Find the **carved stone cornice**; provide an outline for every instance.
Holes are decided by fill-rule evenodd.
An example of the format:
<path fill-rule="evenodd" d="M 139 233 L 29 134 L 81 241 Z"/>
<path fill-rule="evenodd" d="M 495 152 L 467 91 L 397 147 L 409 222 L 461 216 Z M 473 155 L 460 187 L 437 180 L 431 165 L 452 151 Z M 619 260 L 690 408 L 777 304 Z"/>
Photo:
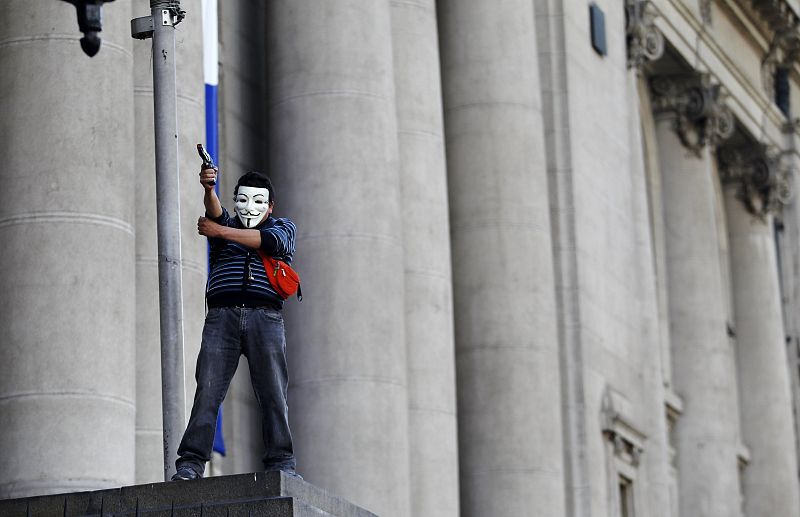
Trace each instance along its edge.
<path fill-rule="evenodd" d="M 657 15 L 651 0 L 626 0 L 626 28 L 628 55 L 628 68 L 635 68 L 639 71 L 645 62 L 658 60 L 663 54 L 665 47 L 664 37 L 656 27 L 654 21 Z"/>
<path fill-rule="evenodd" d="M 791 25 L 775 31 L 767 53 L 762 62 L 762 76 L 764 83 L 764 88 L 771 97 L 774 93 L 774 78 L 778 68 L 789 68 L 800 61 L 800 20 Z"/>
<path fill-rule="evenodd" d="M 787 29 L 797 24 L 799 18 L 792 8 L 786 0 L 739 0 L 739 3 L 755 11 L 765 24 L 773 30 L 777 32 Z"/>
<path fill-rule="evenodd" d="M 723 91 L 720 85 L 712 82 L 709 75 L 703 74 L 698 76 L 680 76 L 658 77 L 652 79 L 650 85 L 653 98 L 653 109 L 656 114 L 670 112 L 675 115 L 674 129 L 685 147 L 699 156 L 704 146 L 716 147 L 733 134 L 735 127 L 733 114 L 725 104 Z"/>
<path fill-rule="evenodd" d="M 737 0 L 739 4 L 748 18 L 752 21 L 770 43 L 767 52 L 762 61 L 762 77 L 764 88 L 770 98 L 774 96 L 774 78 L 778 68 L 790 68 L 800 61 L 800 17 L 789 4 L 786 0 Z"/>
<path fill-rule="evenodd" d="M 720 176 L 723 184 L 736 188 L 737 197 L 744 205 L 748 212 L 762 219 L 769 213 L 776 213 L 793 198 L 793 189 L 790 170 L 782 165 L 781 153 L 773 148 L 757 144 L 741 146 L 723 146 L 718 151 L 718 160 Z"/>

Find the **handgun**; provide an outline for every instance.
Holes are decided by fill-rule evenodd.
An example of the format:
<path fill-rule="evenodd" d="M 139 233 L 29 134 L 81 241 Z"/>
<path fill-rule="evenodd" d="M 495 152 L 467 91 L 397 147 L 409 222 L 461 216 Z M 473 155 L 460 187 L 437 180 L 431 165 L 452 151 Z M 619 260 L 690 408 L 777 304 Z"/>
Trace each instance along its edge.
<path fill-rule="evenodd" d="M 202 167 L 204 169 L 216 169 L 215 165 L 212 158 L 204 148 L 202 144 L 198 143 L 197 148 L 198 153 L 203 162 Z M 207 183 L 212 186 L 216 185 L 216 180 L 211 180 Z"/>

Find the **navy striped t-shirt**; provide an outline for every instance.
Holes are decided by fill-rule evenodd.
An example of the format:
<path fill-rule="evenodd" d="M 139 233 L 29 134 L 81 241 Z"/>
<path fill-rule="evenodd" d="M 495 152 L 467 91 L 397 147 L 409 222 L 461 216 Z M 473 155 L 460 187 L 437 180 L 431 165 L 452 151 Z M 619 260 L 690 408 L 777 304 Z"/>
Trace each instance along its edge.
<path fill-rule="evenodd" d="M 256 250 L 224 239 L 208 238 L 211 249 L 209 261 L 210 265 L 206 296 L 209 307 L 253 306 L 265 306 L 281 309 L 284 301 L 270 285 L 261 257 Z M 270 216 L 257 228 L 261 233 L 261 250 L 275 258 L 290 264 L 294 253 L 296 228 L 293 222 L 285 218 L 274 218 Z M 224 226 L 243 229 L 238 217 L 231 217 L 223 207 L 223 214 L 218 218 L 212 220 Z"/>

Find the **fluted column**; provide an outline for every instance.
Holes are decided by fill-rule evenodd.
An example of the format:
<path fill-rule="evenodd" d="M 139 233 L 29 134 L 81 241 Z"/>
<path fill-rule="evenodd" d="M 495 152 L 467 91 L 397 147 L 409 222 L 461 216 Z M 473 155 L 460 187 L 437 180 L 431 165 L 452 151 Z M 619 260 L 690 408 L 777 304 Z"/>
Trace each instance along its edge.
<path fill-rule="evenodd" d="M 411 515 L 459 516 L 458 460 L 455 388 L 455 368 L 449 227 L 437 24 L 434 0 L 392 0 L 392 25 L 402 201 L 405 208 L 403 212 L 406 301 L 405 317 L 409 383 L 409 427 Z"/>
<path fill-rule="evenodd" d="M 726 213 L 729 232 L 741 411 L 741 422 L 743 438 L 750 451 L 750 459 L 742 479 L 745 515 L 751 517 L 786 515 L 800 515 L 800 498 L 789 375 L 785 342 L 772 215 L 769 210 L 780 193 L 781 187 L 777 160 L 770 160 L 762 152 L 739 149 L 720 153 L 724 163 Z"/>
<path fill-rule="evenodd" d="M 131 484 L 134 480 L 135 387 L 134 382 L 134 213 L 132 41 L 130 37 L 131 2 L 124 0 L 103 6 L 102 46 L 96 57 L 88 58 L 81 49 L 75 7 L 63 1 L 37 2 L 10 0 L 3 3 L 3 21 L 0 26 L 0 137 L 5 144 L 0 178 L 7 194 L 0 208 L 0 236 L 4 244 L 0 253 L 0 327 L 4 331 L 0 352 L 0 452 L 0 498 L 93 489 Z"/>
<path fill-rule="evenodd" d="M 739 516 L 739 490 L 737 460 L 738 432 L 735 371 L 733 351 L 727 335 L 726 299 L 720 260 L 719 233 L 725 230 L 717 225 L 715 208 L 720 202 L 715 190 L 709 145 L 730 134 L 728 115 L 709 86 L 693 81 L 676 80 L 653 82 L 659 162 L 662 178 L 669 311 L 674 387 L 684 402 L 684 411 L 675 428 L 680 501 L 680 515 L 698 517 Z M 723 119 L 715 118 L 716 111 L 723 115 Z"/>
<path fill-rule="evenodd" d="M 275 0 L 267 8 L 268 145 L 276 195 L 275 214 L 291 217 L 299 226 L 295 262 L 302 278 L 305 297 L 302 304 L 290 300 L 285 311 L 290 375 L 289 407 L 299 471 L 308 479 L 382 515 L 409 516 L 408 409 L 404 317 L 403 237 L 400 214 L 407 209 L 400 197 L 389 0 Z M 428 255 L 418 259 L 427 264 Z"/>
<path fill-rule="evenodd" d="M 164 481 L 159 317 L 157 227 L 153 114 L 152 40 L 134 41 L 135 123 L 135 150 L 133 157 L 136 173 L 136 383 L 137 399 L 136 422 L 136 483 Z M 205 143 L 202 64 L 202 25 L 200 0 L 182 0 L 181 6 L 189 13 L 176 29 L 179 160 L 181 200 L 181 230 L 183 293 L 185 389 L 188 416 L 191 410 L 195 383 L 194 373 L 204 316 L 204 298 L 207 258 L 206 240 L 196 233 L 196 220 L 203 212 L 203 191 L 197 180 L 200 163 L 195 144 Z M 148 5 L 137 4 L 133 17 L 149 15 Z"/>
<path fill-rule="evenodd" d="M 438 2 L 450 204 L 456 349 L 461 497 L 462 514 L 469 516 L 537 515 L 555 516 L 564 514 L 564 498 L 558 354 L 548 196 L 533 7 L 532 2 L 521 0 L 498 3 L 487 0 L 447 0 Z"/>

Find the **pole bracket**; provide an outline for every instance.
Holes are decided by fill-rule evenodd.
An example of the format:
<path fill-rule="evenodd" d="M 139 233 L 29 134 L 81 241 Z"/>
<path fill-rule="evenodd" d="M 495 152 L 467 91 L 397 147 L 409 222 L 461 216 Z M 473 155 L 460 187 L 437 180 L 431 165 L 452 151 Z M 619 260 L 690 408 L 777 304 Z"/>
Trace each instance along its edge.
<path fill-rule="evenodd" d="M 174 19 L 169 9 L 161 9 L 161 24 L 164 26 L 174 26 L 178 21 L 178 16 L 174 16 Z"/>
<path fill-rule="evenodd" d="M 152 37 L 154 29 L 153 17 L 151 16 L 142 17 L 131 19 L 131 36 L 136 39 L 144 40 Z"/>

